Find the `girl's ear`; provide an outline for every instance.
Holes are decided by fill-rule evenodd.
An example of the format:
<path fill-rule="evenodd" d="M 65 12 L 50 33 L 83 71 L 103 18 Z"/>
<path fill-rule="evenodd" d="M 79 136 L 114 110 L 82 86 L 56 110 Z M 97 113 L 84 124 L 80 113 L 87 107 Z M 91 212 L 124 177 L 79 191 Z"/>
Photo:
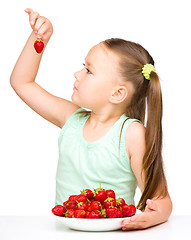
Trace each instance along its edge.
<path fill-rule="evenodd" d="M 115 104 L 123 102 L 128 96 L 128 90 L 125 86 L 121 86 L 117 88 L 118 89 L 113 90 L 111 95 L 109 99 L 111 103 L 117 103 Z"/>

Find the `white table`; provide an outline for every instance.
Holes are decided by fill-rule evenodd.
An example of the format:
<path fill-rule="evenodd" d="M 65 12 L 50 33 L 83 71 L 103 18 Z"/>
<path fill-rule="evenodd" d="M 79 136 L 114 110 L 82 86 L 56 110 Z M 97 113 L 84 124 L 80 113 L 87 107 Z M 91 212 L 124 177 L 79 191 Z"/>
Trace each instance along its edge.
<path fill-rule="evenodd" d="M 122 231 L 122 230 L 107 232 L 87 232 L 77 231 L 70 229 L 66 227 L 54 216 L 0 216 L 0 240 L 39 240 L 50 240 L 61 240 L 69 239 L 73 240 L 77 239 L 90 240 L 94 239 L 99 240 L 106 239 L 111 240 L 115 239 L 116 240 L 151 240 L 158 240 L 158 239 L 162 240 L 166 239 L 171 240 L 179 239 L 184 240 L 191 239 L 191 216 L 171 216 L 167 222 L 151 228 L 143 230 L 129 231 Z"/>

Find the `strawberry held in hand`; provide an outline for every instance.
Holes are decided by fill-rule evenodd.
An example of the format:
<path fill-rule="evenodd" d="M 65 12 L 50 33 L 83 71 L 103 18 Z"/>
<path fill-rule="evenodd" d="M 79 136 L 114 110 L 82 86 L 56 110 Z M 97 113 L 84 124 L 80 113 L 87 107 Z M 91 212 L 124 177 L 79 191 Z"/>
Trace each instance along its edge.
<path fill-rule="evenodd" d="M 37 39 L 34 44 L 34 47 L 37 53 L 41 53 L 44 47 L 44 44 L 42 40 L 41 39 Z"/>

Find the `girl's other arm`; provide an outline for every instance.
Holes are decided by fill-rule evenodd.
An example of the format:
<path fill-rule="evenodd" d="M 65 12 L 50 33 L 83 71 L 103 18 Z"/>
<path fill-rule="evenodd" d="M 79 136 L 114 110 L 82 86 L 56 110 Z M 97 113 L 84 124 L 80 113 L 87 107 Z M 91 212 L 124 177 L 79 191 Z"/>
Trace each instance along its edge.
<path fill-rule="evenodd" d="M 53 32 L 53 28 L 51 22 L 46 18 L 39 15 L 39 13 L 35 12 L 34 13 L 32 9 L 28 8 L 24 11 L 29 14 L 29 20 L 31 27 L 33 30 L 26 43 L 16 63 L 11 75 L 10 79 L 10 83 L 12 87 L 20 98 L 32 109 L 44 118 L 59 127 L 62 128 L 68 117 L 75 111 L 80 107 L 67 100 L 62 98 L 57 97 L 53 95 L 48 92 L 35 82 L 36 77 L 44 49 L 41 54 L 37 54 L 33 46 L 37 38 L 41 38 L 44 42 L 45 48 Z"/>
<path fill-rule="evenodd" d="M 158 198 L 147 199 L 145 211 L 140 214 L 134 216 L 126 220 L 122 221 L 122 230 L 142 229 L 150 227 L 167 221 L 172 211 L 172 203 L 169 193 L 166 197 L 157 199 Z M 142 160 L 144 155 L 146 146 L 145 141 L 145 129 L 142 124 L 137 122 L 133 122 L 127 130 L 126 135 L 126 147 L 127 153 L 131 161 L 131 166 L 134 173 L 136 177 L 138 184 L 139 189 L 143 192 L 144 184 L 144 176 L 141 175 L 142 164 Z"/>

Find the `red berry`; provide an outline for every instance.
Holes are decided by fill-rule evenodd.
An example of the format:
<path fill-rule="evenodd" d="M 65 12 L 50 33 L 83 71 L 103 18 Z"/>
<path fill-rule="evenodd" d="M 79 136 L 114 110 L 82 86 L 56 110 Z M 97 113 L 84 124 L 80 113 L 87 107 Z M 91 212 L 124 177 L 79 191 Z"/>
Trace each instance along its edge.
<path fill-rule="evenodd" d="M 80 191 L 82 195 L 83 193 L 88 199 L 92 199 L 94 197 L 94 193 L 89 189 L 84 189 L 86 190 Z"/>
<path fill-rule="evenodd" d="M 76 210 L 77 206 L 76 208 L 76 203 L 72 202 L 68 202 L 65 207 L 67 211 L 68 210 L 71 209 Z"/>
<path fill-rule="evenodd" d="M 95 189 L 94 193 L 94 197 L 95 201 L 98 201 L 102 203 L 103 205 L 103 203 L 107 197 L 107 195 L 105 189 L 104 189 L 100 187 L 100 188 Z"/>
<path fill-rule="evenodd" d="M 65 207 L 69 201 L 68 200 L 64 202 L 63 203 L 64 208 Z"/>
<path fill-rule="evenodd" d="M 122 210 L 118 209 L 116 210 L 118 210 L 117 214 L 117 218 L 122 218 L 123 216 Z"/>
<path fill-rule="evenodd" d="M 123 217 L 130 217 L 136 213 L 136 209 L 134 205 L 130 205 L 124 204 L 126 205 L 122 206 Z"/>
<path fill-rule="evenodd" d="M 88 202 L 87 205 L 88 209 L 90 207 L 91 203 L 92 202 Z"/>
<path fill-rule="evenodd" d="M 88 204 L 84 202 L 81 202 L 77 204 L 77 210 L 83 210 L 87 211 L 88 207 Z"/>
<path fill-rule="evenodd" d="M 44 44 L 42 40 L 41 39 L 37 39 L 34 44 L 34 47 L 37 53 L 41 53 L 44 47 Z"/>
<path fill-rule="evenodd" d="M 116 199 L 116 205 L 117 207 L 121 207 L 125 205 L 125 200 L 123 198 L 120 198 Z"/>
<path fill-rule="evenodd" d="M 107 197 L 114 198 L 115 200 L 115 192 L 112 190 L 110 189 L 106 191 Z"/>
<path fill-rule="evenodd" d="M 66 211 L 65 216 L 66 217 L 70 218 L 74 218 L 74 214 L 75 210 L 71 209 L 70 209 Z"/>
<path fill-rule="evenodd" d="M 77 201 L 76 200 L 76 196 L 78 195 L 71 195 L 68 200 L 68 201 L 73 202 Z"/>
<path fill-rule="evenodd" d="M 96 218 L 100 218 L 101 216 L 99 212 L 100 211 L 94 210 L 89 213 L 89 218 L 94 218 L 92 219 Z"/>
<path fill-rule="evenodd" d="M 85 216 L 85 218 L 91 218 L 89 216 L 90 212 L 88 211 L 86 211 Z"/>
<path fill-rule="evenodd" d="M 75 218 L 84 218 L 85 216 L 85 212 L 86 214 L 85 210 L 75 210 L 74 215 Z"/>
<path fill-rule="evenodd" d="M 108 197 L 104 202 L 104 204 L 103 204 L 105 208 L 108 208 L 112 206 L 115 207 L 116 205 L 116 200 L 112 198 Z"/>
<path fill-rule="evenodd" d="M 129 205 L 131 212 L 131 216 L 135 214 L 136 212 L 136 207 L 135 206 L 131 204 L 132 205 Z"/>
<path fill-rule="evenodd" d="M 77 195 L 75 199 L 76 203 L 83 202 L 87 202 L 87 198 L 84 194 L 81 194 Z"/>
<path fill-rule="evenodd" d="M 91 202 L 90 206 L 88 207 L 88 211 L 101 210 L 101 203 L 97 201 L 93 201 L 95 202 Z"/>
<path fill-rule="evenodd" d="M 60 205 L 56 205 L 52 210 L 52 213 L 57 216 L 63 216 L 66 210 L 65 210 L 64 206 Z"/>
<path fill-rule="evenodd" d="M 106 209 L 102 209 L 100 212 L 101 216 L 101 218 L 107 218 Z"/>
<path fill-rule="evenodd" d="M 106 215 L 107 213 L 108 218 L 117 218 L 118 216 L 118 209 L 114 207 L 110 207 L 112 208 L 107 208 L 106 211 Z"/>

